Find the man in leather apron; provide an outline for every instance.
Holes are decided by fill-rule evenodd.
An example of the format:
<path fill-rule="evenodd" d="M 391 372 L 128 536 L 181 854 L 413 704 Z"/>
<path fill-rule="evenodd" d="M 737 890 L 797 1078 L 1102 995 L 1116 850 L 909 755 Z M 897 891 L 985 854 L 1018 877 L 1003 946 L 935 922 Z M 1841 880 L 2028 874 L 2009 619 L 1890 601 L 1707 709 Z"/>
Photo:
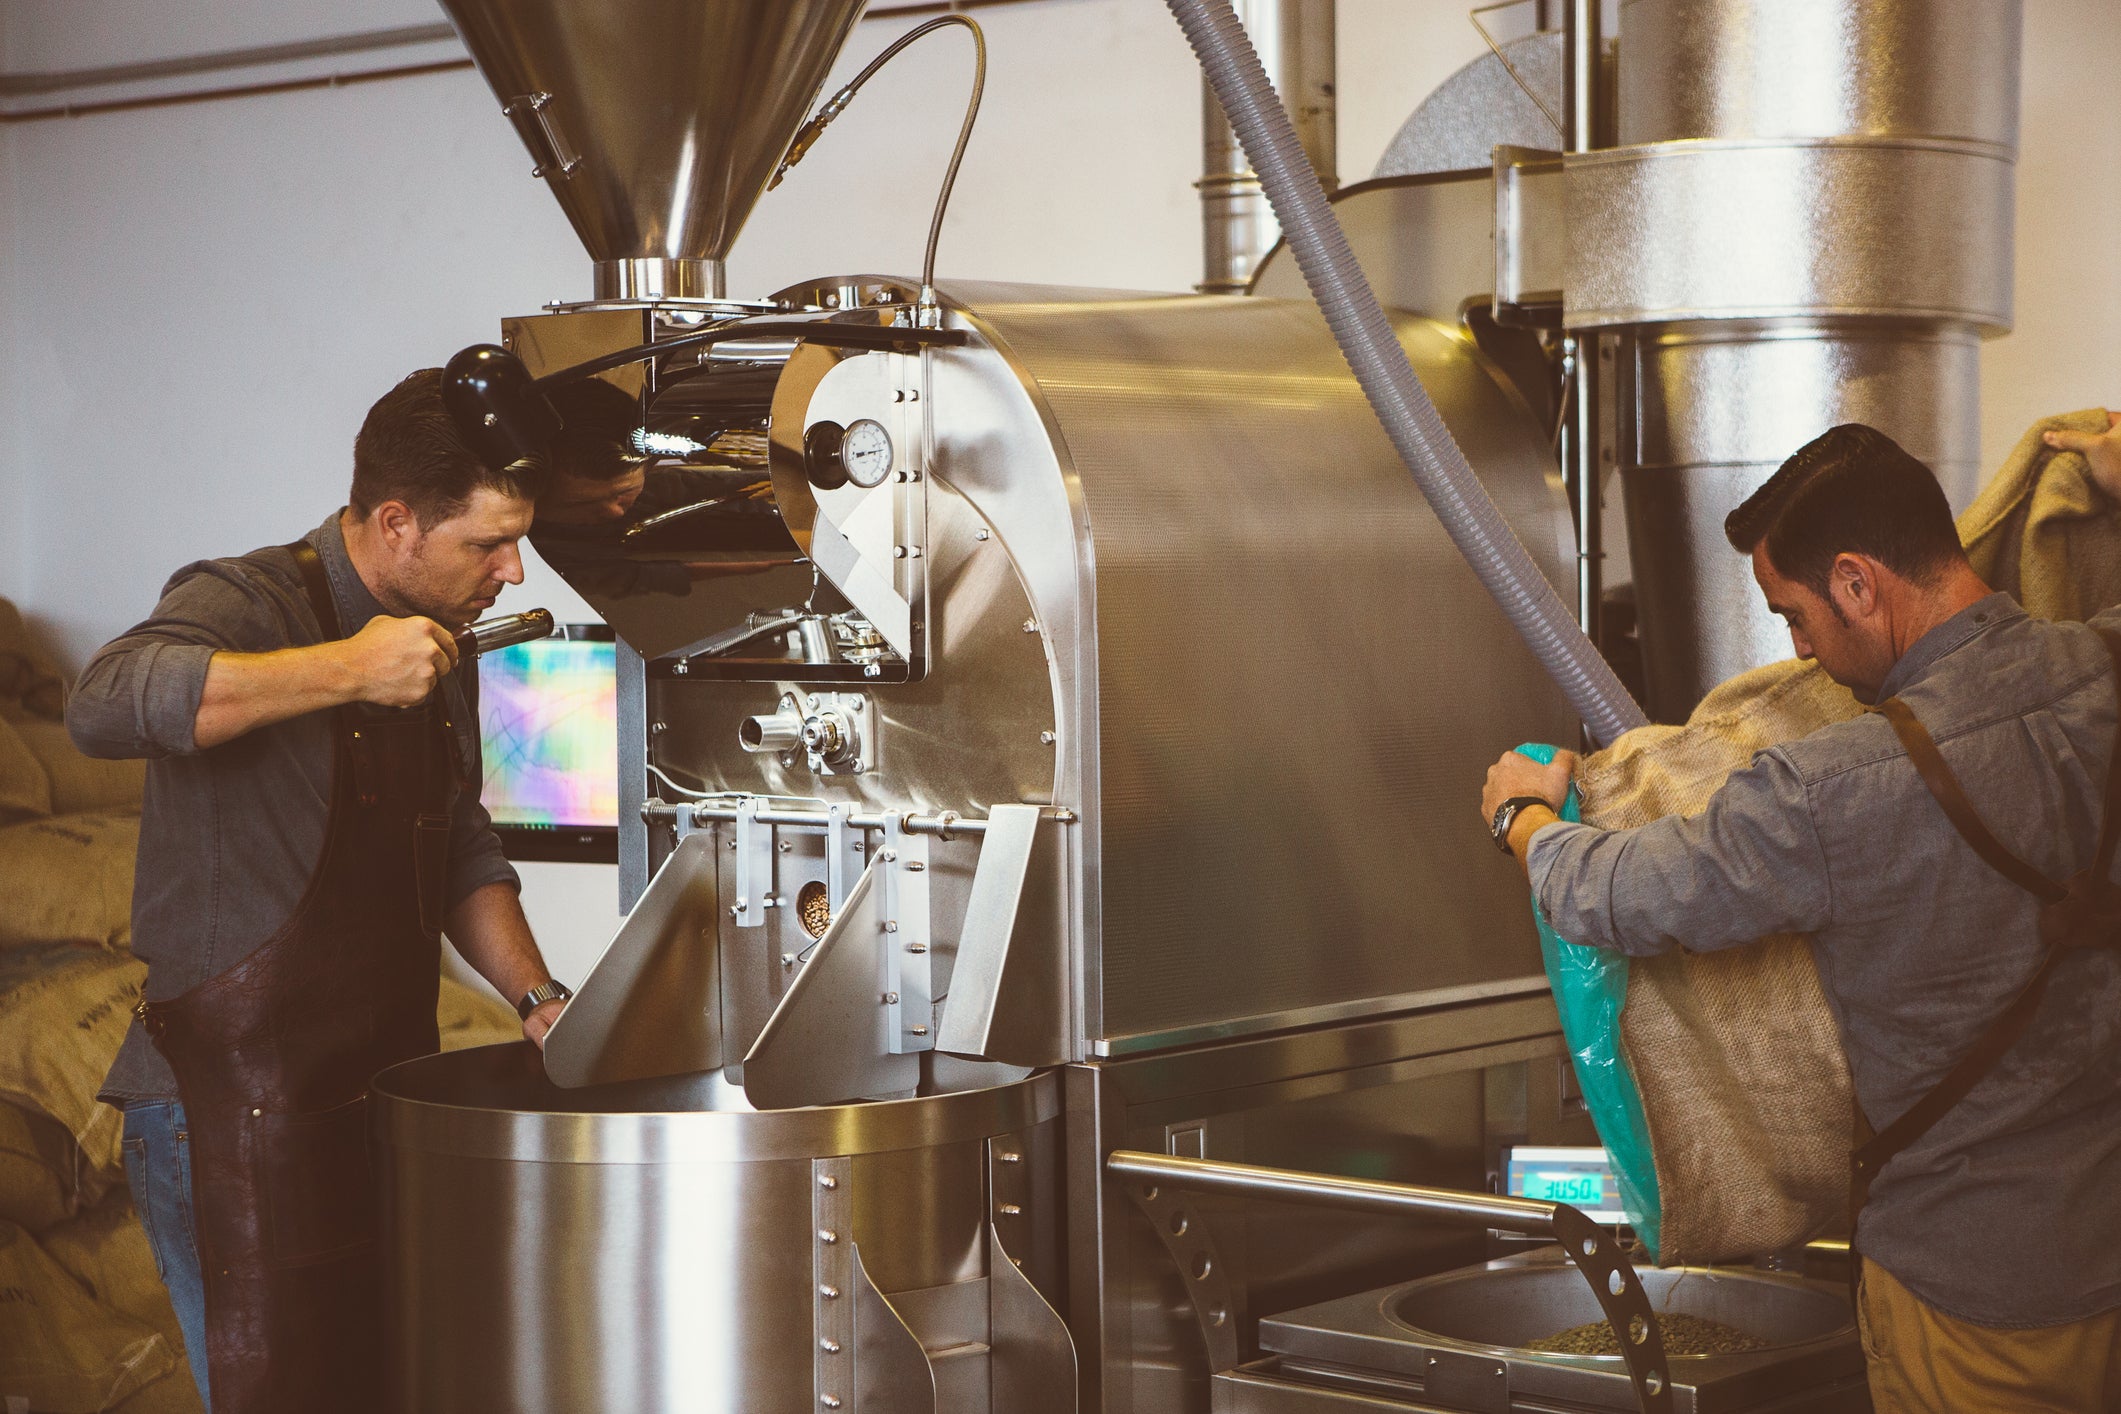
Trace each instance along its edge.
<path fill-rule="evenodd" d="M 1540 904 L 1563 938 L 1640 955 L 1736 946 L 1777 933 L 1807 933 L 1844 1042 L 1861 1118 L 1876 1129 L 1852 1154 L 1853 1245 L 1862 1266 L 1857 1313 L 1877 1411 L 2121 1411 L 2121 1138 L 2121 888 L 2113 879 L 2121 832 L 2121 607 L 2081 624 L 2039 622 L 1978 579 L 1960 547 L 1946 498 L 1929 470 L 1875 429 L 1849 424 L 1808 443 L 1728 519 L 1727 538 L 1751 561 L 1770 608 L 1788 621 L 1795 649 L 1877 710 L 1759 753 L 1695 815 L 1613 832 L 1557 821 L 1575 761 L 1564 752 L 1550 768 L 1509 752 L 1490 770 L 1482 811 L 1527 871 Z M 2078 439 L 2103 494 L 2121 501 L 2121 437 Z"/>
<path fill-rule="evenodd" d="M 523 576 L 517 545 L 533 514 L 524 468 L 485 467 L 443 412 L 437 370 L 413 374 L 372 408 L 356 441 L 351 504 L 299 542 L 179 570 L 152 616 L 95 655 L 67 708 L 72 737 L 89 754 L 150 760 L 134 906 L 134 949 L 150 963 L 145 998 L 103 1095 L 126 1108 L 128 1179 L 179 1315 L 195 1377 L 215 1414 L 325 1414 L 382 1407 L 379 1291 L 365 1107 L 368 1082 L 380 1068 L 435 1051 L 441 933 L 525 1015 L 525 1037 L 539 1044 L 563 1003 L 521 913 L 516 880 L 480 807 L 475 667 L 459 660 L 452 636 Z"/>

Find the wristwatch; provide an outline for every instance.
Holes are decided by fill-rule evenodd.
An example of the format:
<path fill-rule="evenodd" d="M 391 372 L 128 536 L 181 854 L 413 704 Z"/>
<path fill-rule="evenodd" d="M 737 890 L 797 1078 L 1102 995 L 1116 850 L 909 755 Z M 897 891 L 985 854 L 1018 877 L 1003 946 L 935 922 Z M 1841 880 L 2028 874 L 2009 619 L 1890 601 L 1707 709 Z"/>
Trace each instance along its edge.
<path fill-rule="evenodd" d="M 1510 854 L 1509 835 L 1517 817 L 1525 808 L 1536 805 L 1552 811 L 1552 802 L 1537 796 L 1520 796 L 1511 798 L 1502 803 L 1493 816 L 1491 830 L 1496 847 L 1505 854 Z"/>
<path fill-rule="evenodd" d="M 540 1006 L 554 1000 L 565 1001 L 571 999 L 574 994 L 564 984 L 550 980 L 526 992 L 516 1005 L 520 1017 L 527 1020 L 530 1014 Z"/>

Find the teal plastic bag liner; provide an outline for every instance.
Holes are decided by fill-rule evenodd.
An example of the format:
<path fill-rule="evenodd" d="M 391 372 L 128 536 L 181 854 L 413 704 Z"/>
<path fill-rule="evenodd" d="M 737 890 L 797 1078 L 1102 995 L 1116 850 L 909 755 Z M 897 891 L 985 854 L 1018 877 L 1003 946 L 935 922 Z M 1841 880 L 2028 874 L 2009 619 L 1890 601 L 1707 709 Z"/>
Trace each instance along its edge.
<path fill-rule="evenodd" d="M 1617 1179 L 1623 1210 L 1654 1262 L 1657 1258 L 1661 1220 L 1661 1203 L 1641 1093 L 1621 1043 L 1621 1014 L 1627 991 L 1629 960 L 1625 954 L 1567 942 L 1553 930 L 1534 896 L 1533 907 L 1545 969 L 1557 1006 L 1564 1036 L 1587 1106 Z M 1518 746 L 1517 751 L 1543 764 L 1552 764 L 1558 748 L 1535 743 Z M 1560 816 L 1566 821 L 1580 821 L 1580 801 L 1572 784 Z"/>

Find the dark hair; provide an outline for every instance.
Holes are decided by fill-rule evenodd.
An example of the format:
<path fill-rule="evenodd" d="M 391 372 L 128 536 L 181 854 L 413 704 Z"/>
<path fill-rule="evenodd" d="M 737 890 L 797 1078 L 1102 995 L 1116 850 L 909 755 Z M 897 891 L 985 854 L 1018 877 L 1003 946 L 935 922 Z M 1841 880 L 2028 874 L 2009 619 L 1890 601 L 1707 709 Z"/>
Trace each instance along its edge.
<path fill-rule="evenodd" d="M 594 482 L 611 482 L 643 463 L 633 443 L 633 434 L 641 425 L 640 407 L 632 396 L 601 378 L 591 377 L 555 387 L 548 398 L 563 421 L 562 430 L 554 437 L 546 457 L 551 472 Z"/>
<path fill-rule="evenodd" d="M 355 514 L 364 517 L 385 501 L 398 500 L 410 507 L 423 527 L 430 528 L 461 514 L 478 488 L 488 488 L 514 498 L 530 499 L 537 467 L 522 461 L 498 471 L 487 466 L 465 441 L 442 402 L 442 370 L 428 367 L 408 375 L 371 407 L 355 440 L 353 476 L 349 499 Z"/>
<path fill-rule="evenodd" d="M 1828 598 L 1830 569 L 1838 553 L 1868 555 L 1904 578 L 1923 582 L 1964 553 L 1946 496 L 1932 471 L 1883 433 L 1867 425 L 1852 423 L 1834 427 L 1796 452 L 1725 521 L 1725 533 L 1732 547 L 1746 554 L 1763 545 L 1776 572 Z"/>

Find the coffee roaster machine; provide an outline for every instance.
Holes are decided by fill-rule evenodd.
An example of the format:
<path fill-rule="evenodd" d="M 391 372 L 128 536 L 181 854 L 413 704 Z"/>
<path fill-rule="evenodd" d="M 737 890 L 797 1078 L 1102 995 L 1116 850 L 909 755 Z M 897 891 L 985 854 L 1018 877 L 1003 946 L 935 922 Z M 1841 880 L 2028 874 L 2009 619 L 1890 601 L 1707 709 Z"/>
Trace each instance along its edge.
<path fill-rule="evenodd" d="M 1467 806 L 1487 760 L 1512 742 L 1577 742 L 1579 718 L 1503 617 L 1406 473 L 1281 253 L 1242 295 L 1163 295 L 846 274 L 732 300 L 720 263 L 858 21 L 863 0 L 447 1 L 469 48 L 596 262 L 594 298 L 503 322 L 502 343 L 536 375 L 606 359 L 597 392 L 639 436 L 606 504 L 535 530 L 537 549 L 607 617 L 620 639 L 623 925 L 537 1057 L 524 1046 L 441 1055 L 387 1072 L 376 1085 L 397 1400 L 406 1410 L 1103 1411 L 1862 1407 L 1854 1337 L 1791 1279 L 1757 1275 L 1781 1321 L 1773 1354 L 1658 1362 L 1528 1357 L 1519 1332 L 1405 1318 L 1434 1276 L 1489 1260 L 1499 1231 L 1566 1240 L 1576 1269 L 1502 1258 L 1503 1309 L 1621 1320 L 1645 1282 L 1574 1210 L 1494 1195 L 1506 1146 L 1596 1143 L 1574 1094 L 1520 875 L 1489 846 Z M 1779 7 L 1740 0 L 1635 0 L 1623 25 L 1619 125 L 1637 144 L 1578 158 L 1503 146 L 1483 171 L 1402 171 L 1344 191 L 1338 206 L 1403 349 L 1478 476 L 1551 586 L 1576 591 L 1584 562 L 1554 448 L 1557 355 L 1616 367 L 1580 459 L 1627 475 L 1639 586 L 1659 556 L 1702 583 L 1696 463 L 1731 483 L 1768 443 L 1889 385 L 1929 399 L 1978 333 L 2007 321 L 2010 103 L 1977 110 L 1983 134 L 1876 130 L 1957 122 L 1950 95 L 1910 104 L 1908 67 L 1877 62 L 1799 117 L 1835 132 L 1771 132 L 1714 65 Z M 1791 231 L 1848 221 L 1909 161 L 1959 180 L 2007 243 L 1884 287 L 1830 261 L 1721 288 L 1702 252 L 1735 169 L 1760 192 L 1811 191 Z M 1998 70 L 1994 16 L 2015 7 L 1976 0 L 1841 0 L 1778 8 L 1921 30 L 1935 63 Z M 1703 593 L 1676 641 L 1730 645 Z M 1769 409 L 1749 422 L 1715 417 L 1709 392 Z M 1879 218 L 1861 259 L 1898 266 Z"/>

